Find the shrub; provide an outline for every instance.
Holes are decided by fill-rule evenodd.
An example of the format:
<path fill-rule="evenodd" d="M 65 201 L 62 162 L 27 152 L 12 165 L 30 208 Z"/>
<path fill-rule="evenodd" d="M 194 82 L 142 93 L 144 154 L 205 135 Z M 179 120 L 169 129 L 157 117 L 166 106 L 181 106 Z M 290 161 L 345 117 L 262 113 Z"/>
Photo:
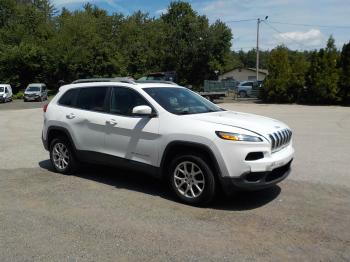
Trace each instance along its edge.
<path fill-rule="evenodd" d="M 24 95 L 24 92 L 23 91 L 19 91 L 19 92 L 13 95 L 13 99 L 23 99 Z"/>

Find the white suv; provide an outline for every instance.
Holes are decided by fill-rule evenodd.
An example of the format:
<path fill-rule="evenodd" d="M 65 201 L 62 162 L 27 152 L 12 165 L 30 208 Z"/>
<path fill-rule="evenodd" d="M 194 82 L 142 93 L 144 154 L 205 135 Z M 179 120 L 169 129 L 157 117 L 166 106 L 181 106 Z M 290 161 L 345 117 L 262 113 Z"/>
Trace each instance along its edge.
<path fill-rule="evenodd" d="M 276 120 L 261 116 L 224 110 L 189 89 L 172 84 L 162 83 L 153 83 L 141 84 L 130 81 L 118 82 L 99 82 L 72 84 L 61 87 L 58 93 L 48 105 L 44 107 L 44 125 L 42 134 L 43 144 L 50 153 L 50 158 L 56 171 L 65 174 L 75 172 L 78 163 L 85 162 L 134 168 L 168 180 L 172 189 L 181 201 L 195 205 L 207 204 L 213 197 L 217 189 L 221 188 L 228 193 L 236 189 L 254 190 L 269 187 L 286 178 L 289 173 L 294 151 L 292 144 L 292 133 L 288 126 Z"/>

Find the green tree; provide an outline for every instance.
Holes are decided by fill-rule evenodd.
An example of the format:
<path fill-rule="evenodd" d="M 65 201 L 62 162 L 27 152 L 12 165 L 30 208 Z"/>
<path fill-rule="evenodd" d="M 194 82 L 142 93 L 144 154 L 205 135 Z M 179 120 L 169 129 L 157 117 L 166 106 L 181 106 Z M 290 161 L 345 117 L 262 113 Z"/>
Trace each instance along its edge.
<path fill-rule="evenodd" d="M 295 51 L 291 52 L 289 52 L 289 61 L 291 69 L 291 72 L 288 87 L 288 93 L 292 98 L 288 101 L 291 102 L 301 102 L 303 101 L 305 82 L 305 76 L 309 66 L 309 64 L 305 57 L 303 53 Z"/>
<path fill-rule="evenodd" d="M 349 104 L 350 104 L 350 42 L 348 43 L 343 45 L 342 51 L 340 57 L 339 65 L 341 70 L 340 74 L 339 89 L 340 87 L 339 93 L 342 103 Z"/>
<path fill-rule="evenodd" d="M 338 94 L 339 90 L 338 85 L 339 75 L 339 71 L 337 67 L 338 53 L 336 49 L 334 39 L 331 35 L 327 41 L 327 45 L 325 49 L 320 49 L 320 51 L 312 53 L 311 58 L 310 68 L 306 78 L 307 86 L 307 91 L 306 102 L 319 104 L 320 103 L 335 103 L 339 101 Z"/>
<path fill-rule="evenodd" d="M 254 49 L 248 50 L 250 51 L 245 52 L 242 50 L 239 51 L 238 54 L 240 60 L 242 64 L 242 67 L 247 68 L 255 68 L 256 66 L 256 49 L 252 48 Z M 268 66 L 268 59 L 270 52 L 268 51 L 260 51 L 259 54 L 259 68 L 261 68 L 266 69 Z"/>
<path fill-rule="evenodd" d="M 271 102 L 293 102 L 294 97 L 292 92 L 290 94 L 290 81 L 292 77 L 292 69 L 289 63 L 288 50 L 285 46 L 279 46 L 272 50 L 268 62 L 268 68 L 269 74 L 265 79 L 261 94 L 261 98 L 266 101 Z"/>
<path fill-rule="evenodd" d="M 168 13 L 159 18 L 154 18 L 140 11 L 128 16 L 118 13 L 110 15 L 107 11 L 90 4 L 85 4 L 83 8 L 72 12 L 64 8 L 58 13 L 49 0 L 0 0 L 0 80 L 10 82 L 17 90 L 25 87 L 29 82 L 38 81 L 47 83 L 50 88 L 56 88 L 59 81 L 69 82 L 78 78 L 123 76 L 128 75 L 136 78 L 150 72 L 159 71 L 177 71 L 181 84 L 201 85 L 204 79 L 213 78 L 215 69 L 223 72 L 234 65 L 230 49 L 232 36 L 231 31 L 224 23 L 217 21 L 210 25 L 206 16 L 198 15 L 188 3 L 179 1 L 170 3 Z"/>
<path fill-rule="evenodd" d="M 166 32 L 164 62 L 162 68 L 165 70 L 173 70 L 177 71 L 179 77 L 180 83 L 187 84 L 193 84 L 197 86 L 202 84 L 204 79 L 215 77 L 214 70 L 223 71 L 225 60 L 229 54 L 232 36 L 230 29 L 224 23 L 217 21 L 210 27 L 207 17 L 199 15 L 194 11 L 189 3 L 179 1 L 171 3 L 166 14 L 162 15 L 161 19 L 165 23 Z"/>

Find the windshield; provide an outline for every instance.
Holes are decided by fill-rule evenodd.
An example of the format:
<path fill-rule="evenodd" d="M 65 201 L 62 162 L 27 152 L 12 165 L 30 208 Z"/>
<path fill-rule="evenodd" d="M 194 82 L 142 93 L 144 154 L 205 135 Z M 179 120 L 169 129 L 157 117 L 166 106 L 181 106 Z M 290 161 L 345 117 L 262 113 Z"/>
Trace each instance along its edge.
<path fill-rule="evenodd" d="M 40 91 L 40 87 L 36 86 L 31 86 L 27 87 L 26 91 L 32 91 L 30 92 Z"/>
<path fill-rule="evenodd" d="M 4 92 L 4 87 L 0 87 L 0 93 Z"/>
<path fill-rule="evenodd" d="M 166 110 L 171 113 L 179 115 L 190 114 L 206 113 L 211 112 L 224 111 L 222 109 L 201 96 L 185 88 L 167 87 L 162 87 L 158 88 L 144 88 L 143 90 L 147 93 L 158 103 Z"/>

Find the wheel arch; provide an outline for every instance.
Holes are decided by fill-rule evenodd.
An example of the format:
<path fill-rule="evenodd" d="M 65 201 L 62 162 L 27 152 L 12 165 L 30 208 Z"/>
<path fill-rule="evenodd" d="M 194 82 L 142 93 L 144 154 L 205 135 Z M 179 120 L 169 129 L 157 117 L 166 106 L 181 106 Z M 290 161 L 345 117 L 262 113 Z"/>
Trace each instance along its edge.
<path fill-rule="evenodd" d="M 63 137 L 67 138 L 71 145 L 75 155 L 77 150 L 76 148 L 72 138 L 69 132 L 66 128 L 58 126 L 50 126 L 47 131 L 47 145 L 49 149 L 51 143 L 53 139 L 59 136 L 63 136 Z"/>
<path fill-rule="evenodd" d="M 190 153 L 196 153 L 200 155 L 205 157 L 215 176 L 220 179 L 221 175 L 221 171 L 219 165 L 215 156 L 212 150 L 207 145 L 195 142 L 185 141 L 177 140 L 179 141 L 173 141 L 168 144 L 164 150 L 160 165 L 160 171 L 163 177 L 166 175 L 168 166 L 173 158 L 183 152 Z"/>

